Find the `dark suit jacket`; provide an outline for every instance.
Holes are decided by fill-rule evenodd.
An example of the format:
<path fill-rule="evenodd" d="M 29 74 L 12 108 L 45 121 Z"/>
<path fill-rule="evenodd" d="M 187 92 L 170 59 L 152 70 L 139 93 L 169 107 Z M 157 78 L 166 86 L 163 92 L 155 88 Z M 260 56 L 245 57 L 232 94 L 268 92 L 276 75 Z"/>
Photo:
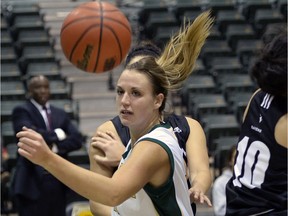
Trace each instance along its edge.
<path fill-rule="evenodd" d="M 63 110 L 53 106 L 50 106 L 51 111 L 52 125 L 52 129 L 60 128 L 66 133 L 67 137 L 63 141 L 58 140 L 56 133 L 53 130 L 49 131 L 47 129 L 43 118 L 41 114 L 29 99 L 25 104 L 18 106 L 13 109 L 12 115 L 13 125 L 15 133 L 21 131 L 23 126 L 27 126 L 27 127 L 35 130 L 42 135 L 44 139 L 48 145 L 56 144 L 58 148 L 58 154 L 66 159 L 68 153 L 75 150 L 81 148 L 82 144 L 82 135 L 78 130 L 72 123 L 67 113 Z M 28 198 L 33 199 L 37 199 L 39 196 L 39 185 L 44 174 L 45 174 L 45 170 L 41 167 L 32 163 L 23 157 L 19 155 L 18 159 L 12 188 L 13 194 L 20 194 Z"/>

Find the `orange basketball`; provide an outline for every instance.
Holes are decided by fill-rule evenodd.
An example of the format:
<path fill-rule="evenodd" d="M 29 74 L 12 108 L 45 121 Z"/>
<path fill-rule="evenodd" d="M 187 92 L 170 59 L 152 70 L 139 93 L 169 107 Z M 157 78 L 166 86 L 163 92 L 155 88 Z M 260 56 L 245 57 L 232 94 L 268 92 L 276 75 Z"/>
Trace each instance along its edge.
<path fill-rule="evenodd" d="M 71 11 L 64 20 L 61 30 L 61 43 L 62 49 L 67 59 L 78 68 L 86 72 L 97 73 L 108 71 L 119 65 L 126 56 L 130 48 L 132 36 L 130 23 L 124 13 L 111 3 L 94 1 L 94 2 L 83 3 Z"/>

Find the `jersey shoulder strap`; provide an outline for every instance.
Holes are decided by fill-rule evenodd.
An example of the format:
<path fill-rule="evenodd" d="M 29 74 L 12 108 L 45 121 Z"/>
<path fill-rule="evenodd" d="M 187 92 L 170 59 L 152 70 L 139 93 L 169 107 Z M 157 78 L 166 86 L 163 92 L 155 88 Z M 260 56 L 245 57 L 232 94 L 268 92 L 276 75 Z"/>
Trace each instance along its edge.
<path fill-rule="evenodd" d="M 174 132 L 178 140 L 180 147 L 184 149 L 186 152 L 186 143 L 188 138 L 190 134 L 190 129 L 189 125 L 185 116 L 182 116 L 174 114 L 171 114 L 165 118 L 165 121 L 169 123 L 173 129 Z"/>
<path fill-rule="evenodd" d="M 121 122 L 119 116 L 117 116 L 112 119 L 111 120 L 111 121 L 113 124 L 122 142 L 125 146 L 126 147 L 130 139 L 130 135 L 128 127 L 124 126 Z"/>

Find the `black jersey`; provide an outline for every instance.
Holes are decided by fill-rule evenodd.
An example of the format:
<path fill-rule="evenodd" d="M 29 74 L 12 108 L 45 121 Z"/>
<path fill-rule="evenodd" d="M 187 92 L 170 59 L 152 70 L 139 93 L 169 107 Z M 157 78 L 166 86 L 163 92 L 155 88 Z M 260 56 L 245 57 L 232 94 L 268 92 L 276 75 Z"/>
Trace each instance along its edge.
<path fill-rule="evenodd" d="M 238 143 L 233 176 L 227 184 L 226 188 L 227 206 L 226 215 L 276 215 L 287 215 L 287 148 L 278 144 L 274 137 L 275 126 L 279 119 L 287 113 L 287 98 L 275 97 L 260 90 L 255 95 L 251 101 L 249 109 L 245 119 L 242 125 Z"/>
<path fill-rule="evenodd" d="M 190 128 L 188 124 L 187 119 L 183 116 L 179 116 L 175 114 L 171 114 L 166 117 L 164 121 L 169 123 L 171 125 L 178 140 L 180 146 L 186 153 L 186 142 L 189 136 L 190 132 Z M 130 136 L 128 127 L 122 125 L 122 124 L 118 115 L 111 120 L 117 132 L 121 139 L 122 143 L 126 146 L 130 139 Z"/>
<path fill-rule="evenodd" d="M 128 127 L 124 126 L 121 122 L 119 116 L 117 116 L 112 119 L 111 120 L 124 146 L 126 147 L 130 139 L 130 135 Z"/>

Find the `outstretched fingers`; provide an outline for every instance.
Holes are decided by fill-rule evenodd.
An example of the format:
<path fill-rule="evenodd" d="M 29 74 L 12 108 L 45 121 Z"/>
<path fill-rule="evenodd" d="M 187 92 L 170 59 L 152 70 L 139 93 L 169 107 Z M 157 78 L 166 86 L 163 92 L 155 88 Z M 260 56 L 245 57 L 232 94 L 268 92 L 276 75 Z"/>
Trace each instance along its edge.
<path fill-rule="evenodd" d="M 191 201 L 197 203 L 202 204 L 206 203 L 209 207 L 212 207 L 212 203 L 208 197 L 209 196 L 207 196 L 201 191 L 196 191 L 192 189 L 190 189 L 189 192 L 190 193 L 190 197 Z"/>

